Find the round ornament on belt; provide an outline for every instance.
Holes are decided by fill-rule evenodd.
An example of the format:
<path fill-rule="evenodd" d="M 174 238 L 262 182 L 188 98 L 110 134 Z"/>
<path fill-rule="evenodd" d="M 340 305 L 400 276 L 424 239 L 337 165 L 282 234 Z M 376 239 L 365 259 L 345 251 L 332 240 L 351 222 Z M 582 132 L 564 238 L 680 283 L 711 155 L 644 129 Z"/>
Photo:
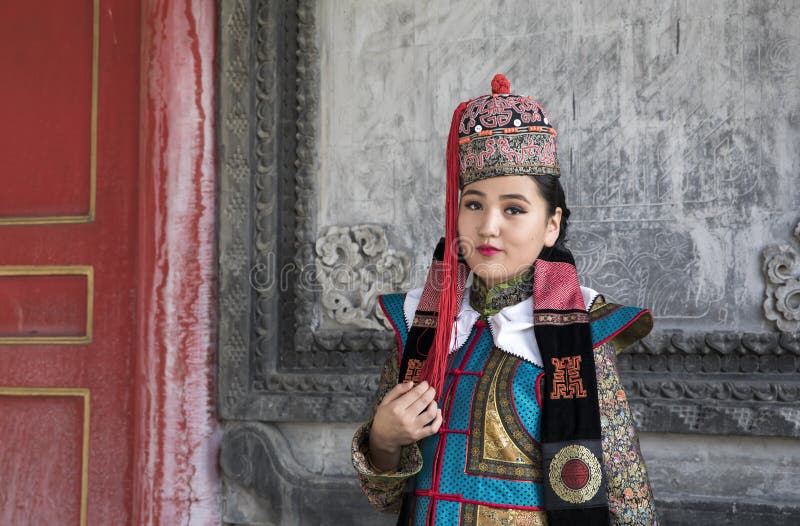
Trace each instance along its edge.
<path fill-rule="evenodd" d="M 549 478 L 551 486 L 555 492 L 562 500 L 576 505 L 591 500 L 597 492 L 601 484 L 602 474 L 600 463 L 592 452 L 585 446 L 572 444 L 560 449 L 551 462 L 549 472 Z"/>

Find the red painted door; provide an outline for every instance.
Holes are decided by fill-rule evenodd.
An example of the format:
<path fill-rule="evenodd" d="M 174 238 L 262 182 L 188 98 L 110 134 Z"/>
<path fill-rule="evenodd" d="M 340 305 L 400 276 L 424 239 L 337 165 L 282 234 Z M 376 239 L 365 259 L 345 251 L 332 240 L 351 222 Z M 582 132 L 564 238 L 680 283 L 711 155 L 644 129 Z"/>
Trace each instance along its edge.
<path fill-rule="evenodd" d="M 122 0 L 37 0 L 36 2 L 0 1 L 0 280 L 0 524 L 65 525 L 113 525 L 129 523 L 131 499 L 133 364 L 136 307 L 134 274 L 136 258 L 139 59 L 139 3 Z"/>

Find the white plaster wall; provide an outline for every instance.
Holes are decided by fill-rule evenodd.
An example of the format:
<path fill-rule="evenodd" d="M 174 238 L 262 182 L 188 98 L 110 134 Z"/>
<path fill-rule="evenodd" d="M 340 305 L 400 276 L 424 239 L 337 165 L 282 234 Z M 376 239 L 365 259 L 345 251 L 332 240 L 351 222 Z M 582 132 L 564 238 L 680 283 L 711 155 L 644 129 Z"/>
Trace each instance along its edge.
<path fill-rule="evenodd" d="M 572 246 L 586 282 L 625 301 L 653 308 L 658 329 L 773 331 L 762 314 L 761 250 L 769 244 L 790 242 L 800 211 L 800 2 L 719 1 L 569 2 L 456 0 L 328 0 L 319 3 L 322 96 L 321 107 L 319 226 L 377 223 L 387 226 L 390 246 L 414 256 L 410 287 L 422 284 L 432 248 L 443 231 L 444 148 L 452 112 L 458 102 L 488 92 L 491 78 L 497 71 L 507 75 L 515 92 L 531 95 L 544 104 L 557 128 L 563 179 L 572 213 Z M 800 441 L 768 438 L 642 434 L 642 446 L 657 498 L 675 501 L 691 497 L 791 504 L 800 500 Z M 356 424 L 280 424 L 312 471 L 330 474 L 349 473 L 349 438 Z"/>
<path fill-rule="evenodd" d="M 560 3 L 510 0 L 484 1 L 332 0 L 319 2 L 322 97 L 321 109 L 319 226 L 376 223 L 387 225 L 391 247 L 414 255 L 411 286 L 422 284 L 431 251 L 443 230 L 444 148 L 452 112 L 458 102 L 487 92 L 495 72 L 506 73 L 514 90 L 543 102 L 560 133 L 558 143 L 568 204 L 573 212 L 571 240 L 584 281 L 623 302 L 646 305 L 656 312 L 658 328 L 768 330 L 761 311 L 764 289 L 760 269 L 760 252 L 767 244 L 788 242 L 800 215 L 800 78 L 800 3 L 651 1 L 642 2 L 590 1 Z"/>

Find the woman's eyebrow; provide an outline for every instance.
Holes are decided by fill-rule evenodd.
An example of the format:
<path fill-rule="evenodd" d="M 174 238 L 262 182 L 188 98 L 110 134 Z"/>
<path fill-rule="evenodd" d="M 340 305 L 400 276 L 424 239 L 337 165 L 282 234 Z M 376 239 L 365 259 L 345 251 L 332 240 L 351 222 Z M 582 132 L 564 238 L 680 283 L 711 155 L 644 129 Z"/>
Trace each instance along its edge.
<path fill-rule="evenodd" d="M 528 204 L 531 204 L 529 200 L 520 194 L 504 194 L 499 197 L 503 200 L 513 199 L 517 199 L 523 201 Z M 467 189 L 462 195 L 462 197 L 469 195 L 475 195 L 486 198 L 486 195 L 484 193 L 477 190 L 471 189 Z"/>
<path fill-rule="evenodd" d="M 528 204 L 531 204 L 529 200 L 522 195 L 520 194 L 505 194 L 500 196 L 501 199 L 517 199 L 523 201 Z"/>

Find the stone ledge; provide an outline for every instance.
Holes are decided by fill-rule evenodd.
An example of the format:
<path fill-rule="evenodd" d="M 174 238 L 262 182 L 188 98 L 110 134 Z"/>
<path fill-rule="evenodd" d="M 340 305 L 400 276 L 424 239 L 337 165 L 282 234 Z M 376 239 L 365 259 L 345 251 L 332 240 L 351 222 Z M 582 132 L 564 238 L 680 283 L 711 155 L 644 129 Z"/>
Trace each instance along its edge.
<path fill-rule="evenodd" d="M 795 526 L 800 523 L 800 507 L 796 504 L 782 503 L 784 504 L 739 501 L 731 499 L 719 499 L 707 498 L 699 499 L 676 497 L 656 498 L 656 506 L 659 516 L 659 521 L 670 526 L 688 526 L 733 524 L 742 525 L 746 524 L 762 526 Z"/>
<path fill-rule="evenodd" d="M 360 492 L 355 473 L 350 476 L 327 476 L 309 471 L 303 464 L 303 459 L 294 457 L 287 439 L 274 424 L 252 422 L 231 424 L 227 428 L 222 440 L 220 462 L 224 478 L 223 519 L 226 523 L 271 526 L 345 525 L 361 526 L 387 524 L 394 524 L 396 518 L 374 511 Z"/>
<path fill-rule="evenodd" d="M 395 524 L 394 516 L 379 513 L 370 507 L 358 487 L 354 471 L 351 477 L 345 474 L 327 475 L 309 470 L 306 466 L 313 463 L 310 459 L 296 458 L 296 454 L 308 449 L 310 457 L 315 447 L 313 443 L 295 445 L 293 455 L 288 439 L 275 424 L 257 423 L 234 423 L 227 426 L 222 442 L 221 464 L 224 477 L 224 520 L 231 524 L 274 525 L 331 525 L 350 524 L 356 526 Z M 756 524 L 760 526 L 794 525 L 800 523 L 800 504 L 787 502 L 767 502 L 755 499 L 744 500 L 737 495 L 726 497 L 684 495 L 663 491 L 656 487 L 656 504 L 662 524 L 693 526 L 711 524 Z M 341 455 L 348 455 L 348 445 L 342 444 Z"/>

